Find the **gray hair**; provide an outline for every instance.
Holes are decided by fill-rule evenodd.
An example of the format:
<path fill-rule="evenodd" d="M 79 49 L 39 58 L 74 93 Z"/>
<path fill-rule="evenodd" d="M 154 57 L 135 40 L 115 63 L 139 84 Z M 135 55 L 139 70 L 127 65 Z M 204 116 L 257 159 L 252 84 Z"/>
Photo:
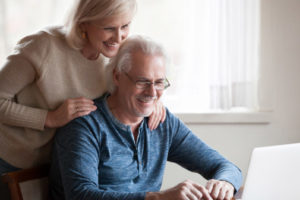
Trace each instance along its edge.
<path fill-rule="evenodd" d="M 74 6 L 70 13 L 69 17 L 65 25 L 66 33 L 65 37 L 68 43 L 72 48 L 77 49 L 81 49 L 84 45 L 86 41 L 82 37 L 82 33 L 79 27 L 82 23 L 91 21 L 104 19 L 108 17 L 131 13 L 134 15 L 136 10 L 137 5 L 136 0 L 77 0 L 77 2 Z"/>
<path fill-rule="evenodd" d="M 164 60 L 166 65 L 168 65 L 169 60 L 166 52 L 162 45 L 161 45 L 147 37 L 139 35 L 135 35 L 128 38 L 121 46 L 119 50 L 117 55 L 111 59 L 106 68 L 106 76 L 107 86 L 108 92 L 113 93 L 115 90 L 115 86 L 113 82 L 113 71 L 116 70 L 116 72 L 127 72 L 131 69 L 132 65 L 132 55 L 137 52 L 140 52 L 146 55 L 155 56 L 161 56 Z"/>

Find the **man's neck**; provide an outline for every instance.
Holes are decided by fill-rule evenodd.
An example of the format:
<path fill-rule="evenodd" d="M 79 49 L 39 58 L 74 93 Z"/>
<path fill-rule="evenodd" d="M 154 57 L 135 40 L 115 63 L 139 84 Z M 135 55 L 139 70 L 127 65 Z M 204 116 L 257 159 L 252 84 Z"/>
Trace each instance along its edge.
<path fill-rule="evenodd" d="M 144 117 L 138 117 L 130 115 L 131 114 L 123 110 L 122 109 L 121 102 L 119 101 L 120 97 L 119 99 L 115 94 L 113 94 L 107 98 L 107 102 L 109 109 L 115 118 L 119 120 L 122 124 L 128 125 L 130 126 L 136 140 L 138 133 L 138 128 Z"/>

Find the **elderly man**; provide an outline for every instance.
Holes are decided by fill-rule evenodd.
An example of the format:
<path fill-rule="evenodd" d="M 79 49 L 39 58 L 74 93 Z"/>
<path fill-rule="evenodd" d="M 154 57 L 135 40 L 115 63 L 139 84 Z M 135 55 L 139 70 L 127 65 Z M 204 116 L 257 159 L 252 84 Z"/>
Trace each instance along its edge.
<path fill-rule="evenodd" d="M 242 181 L 241 171 L 233 164 L 207 145 L 196 136 L 177 118 L 167 110 L 166 120 L 155 130 L 151 131 L 147 124 L 148 117 L 153 110 L 156 102 L 162 95 L 164 90 L 170 85 L 165 75 L 167 62 L 166 55 L 161 46 L 150 40 L 139 36 L 128 39 L 121 47 L 117 56 L 112 59 L 108 67 L 110 76 L 110 92 L 95 100 L 97 110 L 89 115 L 76 119 L 58 131 L 55 141 L 53 155 L 53 164 L 51 170 L 50 182 L 51 188 L 50 193 L 53 200 L 64 199 L 75 200 L 92 199 L 111 200 L 120 199 L 137 200 L 141 199 L 152 200 L 192 200 L 231 199 L 234 192 L 238 190 Z M 165 166 L 167 161 L 175 162 L 187 169 L 200 174 L 208 180 L 206 187 L 202 186 L 195 182 L 187 180 L 168 190 L 160 191 Z"/>

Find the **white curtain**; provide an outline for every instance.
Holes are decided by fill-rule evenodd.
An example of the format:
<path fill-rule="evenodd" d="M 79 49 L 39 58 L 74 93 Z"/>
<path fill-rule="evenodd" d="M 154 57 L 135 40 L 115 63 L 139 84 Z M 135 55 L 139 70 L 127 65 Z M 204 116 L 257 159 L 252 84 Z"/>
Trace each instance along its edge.
<path fill-rule="evenodd" d="M 258 60 L 259 30 L 259 0 L 187 0 L 184 6 L 184 23 L 182 28 L 184 29 L 183 44 L 181 53 L 182 58 L 178 68 L 175 83 L 176 90 L 170 92 L 165 101 L 171 105 L 171 107 L 179 112 L 201 112 L 224 111 L 252 111 L 258 109 L 257 100 Z"/>
<path fill-rule="evenodd" d="M 215 109 L 221 109 L 226 110 L 234 108 L 243 108 L 254 109 L 257 107 L 256 102 L 257 90 L 256 90 L 258 75 L 258 27 L 259 29 L 258 18 L 258 1 L 254 0 L 229 0 L 223 1 L 217 0 L 213 0 L 209 2 L 210 10 L 210 16 L 211 22 L 208 28 L 211 32 L 209 40 L 211 41 L 210 52 L 209 67 L 211 67 L 210 74 L 210 96 L 211 100 L 210 104 L 210 108 Z"/>
<path fill-rule="evenodd" d="M 25 36 L 36 32 L 40 30 L 45 27 L 52 25 L 60 25 L 64 23 L 66 16 L 68 10 L 75 0 L 42 0 L 44 1 L 36 0 L 0 0 L 0 44 L 1 42 L 0 51 L 0 69 L 3 64 L 6 58 L 11 52 L 13 48 L 20 39 Z"/>

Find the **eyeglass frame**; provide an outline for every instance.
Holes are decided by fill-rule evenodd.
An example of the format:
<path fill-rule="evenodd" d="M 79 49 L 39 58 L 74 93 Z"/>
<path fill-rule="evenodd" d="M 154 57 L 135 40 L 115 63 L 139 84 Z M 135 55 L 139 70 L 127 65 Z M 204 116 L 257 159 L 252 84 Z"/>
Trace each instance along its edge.
<path fill-rule="evenodd" d="M 145 81 L 139 80 L 134 80 L 127 72 L 123 71 L 123 72 L 128 78 L 128 79 L 134 83 L 136 88 L 139 89 L 144 89 L 144 90 L 148 88 L 153 84 L 155 89 L 161 91 L 165 90 L 166 89 L 171 85 L 167 78 L 164 78 L 163 83 L 164 81 L 164 88 L 160 89 L 156 87 L 158 86 L 154 85 L 159 83 L 153 82 L 151 81 L 146 79 Z M 136 84 L 139 82 L 141 82 L 145 84 L 145 86 L 144 87 L 140 87 Z"/>

